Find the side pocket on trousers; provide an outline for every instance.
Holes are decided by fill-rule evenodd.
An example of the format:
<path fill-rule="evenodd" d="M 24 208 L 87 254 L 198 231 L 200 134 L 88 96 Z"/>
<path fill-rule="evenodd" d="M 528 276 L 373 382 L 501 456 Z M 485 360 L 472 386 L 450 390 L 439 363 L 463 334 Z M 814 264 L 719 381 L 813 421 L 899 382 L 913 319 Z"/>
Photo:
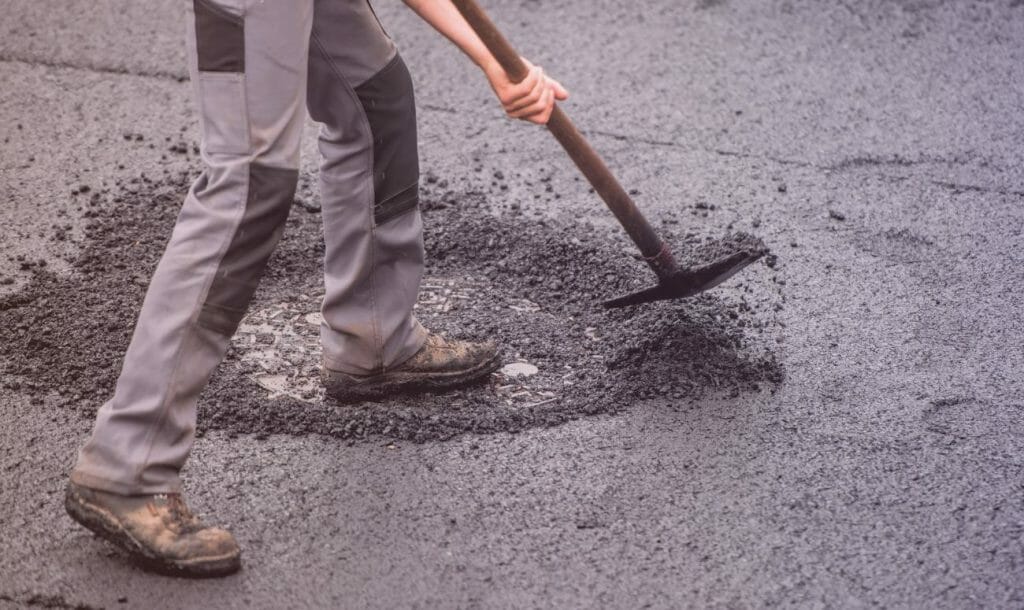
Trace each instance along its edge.
<path fill-rule="evenodd" d="M 245 77 L 244 73 L 212 72 L 200 72 L 198 84 L 201 114 L 201 129 L 206 152 L 212 153 L 232 153 L 243 154 L 249 152 L 250 146 L 249 125 Z"/>
<path fill-rule="evenodd" d="M 244 7 L 228 0 L 192 0 L 197 68 L 198 72 L 197 85 L 201 115 L 200 120 L 205 152 L 216 153 L 243 154 L 249 152 L 250 141 L 245 74 L 245 26 Z"/>

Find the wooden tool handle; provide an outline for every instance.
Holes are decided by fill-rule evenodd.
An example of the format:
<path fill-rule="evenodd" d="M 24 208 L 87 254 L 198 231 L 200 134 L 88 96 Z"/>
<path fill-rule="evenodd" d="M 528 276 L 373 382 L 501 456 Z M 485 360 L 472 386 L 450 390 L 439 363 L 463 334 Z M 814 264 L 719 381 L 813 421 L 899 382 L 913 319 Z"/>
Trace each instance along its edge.
<path fill-rule="evenodd" d="M 521 81 L 527 76 L 529 71 L 521 57 L 497 28 L 480 6 L 473 0 L 452 0 L 456 7 L 505 71 L 511 81 L 516 84 Z"/>
<path fill-rule="evenodd" d="M 676 265 L 670 252 L 600 157 L 592 148 L 565 113 L 556 105 L 547 126 L 619 221 L 639 249 L 650 266 L 661 279 L 676 272 Z M 512 82 L 519 82 L 527 76 L 528 70 L 521 57 L 497 28 L 475 0 L 452 0 L 456 7 L 505 71 Z"/>

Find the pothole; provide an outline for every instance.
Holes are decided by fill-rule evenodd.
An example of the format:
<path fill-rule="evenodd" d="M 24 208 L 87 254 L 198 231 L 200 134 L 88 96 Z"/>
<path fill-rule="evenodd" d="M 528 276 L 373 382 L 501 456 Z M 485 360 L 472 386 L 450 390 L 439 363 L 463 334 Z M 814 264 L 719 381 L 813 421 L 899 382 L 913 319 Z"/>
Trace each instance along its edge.
<path fill-rule="evenodd" d="M 322 319 L 318 309 L 322 295 L 306 296 L 301 294 L 295 301 L 274 303 L 267 306 L 252 309 L 242 321 L 232 340 L 232 347 L 241 363 L 255 369 L 244 377 L 267 391 L 266 399 L 270 400 L 285 397 L 307 403 L 323 402 L 325 396 L 319 381 L 319 372 L 315 356 L 319 351 L 319 329 Z"/>
<path fill-rule="evenodd" d="M 319 309 L 324 293 L 320 291 L 310 295 L 298 295 L 291 301 L 275 302 L 252 308 L 242 321 L 232 341 L 233 356 L 240 368 L 249 371 L 238 375 L 266 391 L 265 400 L 289 399 L 309 404 L 323 403 L 327 399 L 321 385 L 319 364 L 321 315 Z M 557 401 L 572 385 L 572 369 L 567 365 L 560 371 L 536 377 L 540 371 L 535 365 L 521 359 L 507 364 L 489 378 L 486 384 L 495 402 L 507 408 L 529 409 Z M 465 278 L 426 278 L 422 285 L 415 311 L 419 317 L 431 318 L 447 314 L 471 301 L 481 301 L 482 295 L 495 290 L 486 282 Z M 517 299 L 507 306 L 512 314 L 536 314 L 541 311 L 539 306 L 525 299 Z"/>

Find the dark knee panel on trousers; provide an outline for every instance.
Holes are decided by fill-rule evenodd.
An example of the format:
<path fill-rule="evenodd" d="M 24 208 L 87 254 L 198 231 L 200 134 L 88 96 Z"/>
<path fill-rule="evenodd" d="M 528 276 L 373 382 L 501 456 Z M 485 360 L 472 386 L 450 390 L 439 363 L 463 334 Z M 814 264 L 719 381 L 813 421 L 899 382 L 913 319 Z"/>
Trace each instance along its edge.
<path fill-rule="evenodd" d="M 296 191 L 298 170 L 269 167 L 252 163 L 249 167 L 249 185 L 243 216 L 219 264 L 198 318 L 199 325 L 229 336 L 233 334 L 246 311 L 273 250 L 280 239 Z M 197 197 L 201 197 L 202 185 L 196 185 Z"/>
<path fill-rule="evenodd" d="M 379 72 L 355 89 L 366 115 L 372 133 L 374 162 L 373 175 L 375 199 L 374 204 L 374 221 L 378 226 L 415 208 L 418 203 L 418 183 L 419 173 L 415 105 L 412 80 L 404 61 L 397 55 Z"/>

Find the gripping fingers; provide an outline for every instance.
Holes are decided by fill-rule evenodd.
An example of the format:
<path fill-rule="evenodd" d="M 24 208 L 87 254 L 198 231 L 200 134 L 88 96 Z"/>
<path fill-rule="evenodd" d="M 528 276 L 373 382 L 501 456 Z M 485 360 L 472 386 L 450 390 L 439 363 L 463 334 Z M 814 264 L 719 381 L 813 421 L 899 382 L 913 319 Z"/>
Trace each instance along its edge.
<path fill-rule="evenodd" d="M 555 106 L 556 92 L 551 86 L 546 89 L 546 103 L 544 104 L 544 108 L 539 115 L 536 115 L 530 119 L 539 124 L 546 124 L 554 110 Z"/>
<path fill-rule="evenodd" d="M 555 107 L 556 92 L 552 87 L 548 87 L 546 91 L 547 95 L 547 101 L 544 106 L 544 110 L 539 115 L 530 119 L 539 124 L 547 124 Z"/>
<path fill-rule="evenodd" d="M 498 98 L 506 109 L 513 108 L 521 105 L 521 100 L 529 97 L 538 86 L 543 84 L 544 79 L 542 71 L 539 67 L 533 66 L 530 69 L 526 77 L 518 83 L 508 85 Z"/>
<path fill-rule="evenodd" d="M 531 71 L 531 78 L 527 80 L 534 80 L 532 77 L 536 76 L 535 82 L 531 86 L 525 93 L 512 100 L 505 105 L 506 112 L 511 116 L 537 102 L 543 95 L 547 79 L 545 78 L 541 69 L 536 66 L 535 73 Z M 519 84 L 527 83 L 524 79 L 524 82 Z"/>
<path fill-rule="evenodd" d="M 541 124 L 545 124 L 549 118 L 554 106 L 554 92 L 550 87 L 546 87 L 543 92 L 540 99 L 530 105 L 511 115 L 515 118 L 527 120 L 534 123 Z"/>
<path fill-rule="evenodd" d="M 550 118 L 556 100 L 564 100 L 568 98 L 568 93 L 562 85 L 555 80 L 546 76 L 542 68 L 533 65 L 523 59 L 529 69 L 525 78 L 518 83 L 512 83 L 502 69 L 488 69 L 486 73 L 507 115 L 512 118 L 524 120 L 539 124 L 546 124 Z"/>

